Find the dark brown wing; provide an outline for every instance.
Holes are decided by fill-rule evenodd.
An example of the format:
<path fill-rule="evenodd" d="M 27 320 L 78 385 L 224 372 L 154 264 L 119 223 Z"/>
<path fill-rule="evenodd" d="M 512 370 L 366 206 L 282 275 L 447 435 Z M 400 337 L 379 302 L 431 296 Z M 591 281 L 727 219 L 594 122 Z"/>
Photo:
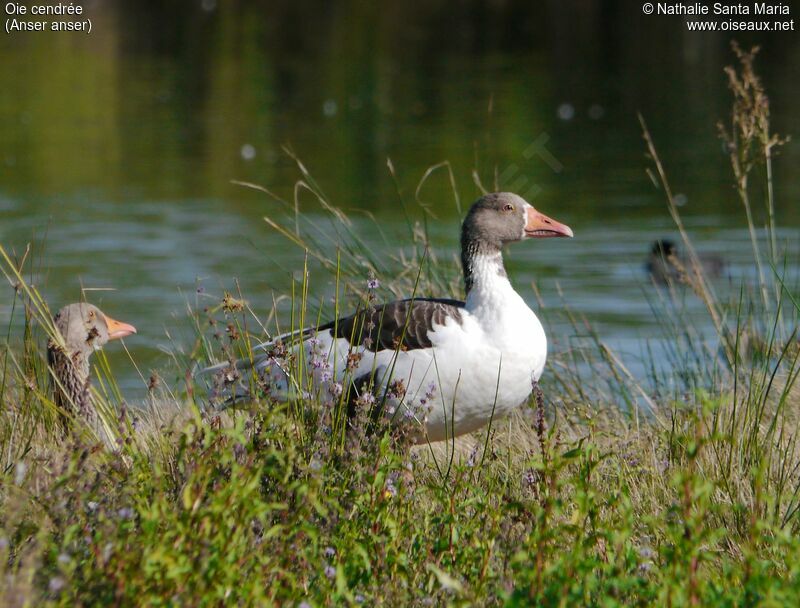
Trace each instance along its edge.
<path fill-rule="evenodd" d="M 363 344 L 371 351 L 403 349 L 408 350 L 432 347 L 432 343 L 428 335 L 435 325 L 444 325 L 449 317 L 460 323 L 462 318 L 463 301 L 449 299 L 414 298 L 376 305 L 352 315 L 319 327 L 318 331 L 330 329 L 336 338 L 344 338 L 353 344 Z"/>

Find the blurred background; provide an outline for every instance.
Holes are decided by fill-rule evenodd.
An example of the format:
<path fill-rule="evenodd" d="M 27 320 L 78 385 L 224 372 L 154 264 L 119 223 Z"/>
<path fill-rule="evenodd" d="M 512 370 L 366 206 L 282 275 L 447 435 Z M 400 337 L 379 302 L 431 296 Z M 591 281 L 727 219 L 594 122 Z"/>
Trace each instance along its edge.
<path fill-rule="evenodd" d="M 662 194 L 650 181 L 637 111 L 646 119 L 698 248 L 727 258 L 726 282 L 752 275 L 744 212 L 734 192 L 728 159 L 717 133 L 717 121 L 729 119 L 731 98 L 722 68 L 735 62 L 726 33 L 689 33 L 681 17 L 645 16 L 637 2 L 611 0 L 366 2 L 109 1 L 82 2 L 93 23 L 92 34 L 40 32 L 1 36 L 0 48 L 0 243 L 20 253 L 33 241 L 42 267 L 35 280 L 54 308 L 82 298 L 81 288 L 109 290 L 87 292 L 87 297 L 115 317 L 135 324 L 141 333 L 127 341 L 144 371 L 166 364 L 161 348 L 174 338 L 187 301 L 218 296 L 236 280 L 257 312 L 266 313 L 302 264 L 303 253 L 266 227 L 263 215 L 280 215 L 281 209 L 264 194 L 232 184 L 230 180 L 254 181 L 289 199 L 300 174 L 284 147 L 298 155 L 332 203 L 354 213 L 370 211 L 397 248 L 407 239 L 405 220 L 399 217 L 398 190 L 409 204 L 427 168 L 448 159 L 464 207 L 479 195 L 473 169 L 485 186 L 516 190 L 548 214 L 572 226 L 577 238 L 521 244 L 509 251 L 509 269 L 522 294 L 534 304 L 534 280 L 548 309 L 569 308 L 586 316 L 605 340 L 633 362 L 657 331 L 644 262 L 653 240 L 675 235 Z M 737 37 L 742 46 L 762 45 L 756 65 L 770 96 L 774 130 L 787 136 L 800 134 L 800 47 L 797 31 Z M 782 242 L 791 252 L 800 240 L 800 150 L 794 140 L 782 148 L 775 164 L 775 191 Z M 459 216 L 446 169 L 433 173 L 420 190 L 435 246 L 444 253 L 457 253 Z M 145 390 L 131 365 L 117 355 L 124 390 Z M 544 311 L 550 335 L 563 344 L 575 330 Z M 0 290 L 0 320 L 7 320 L 13 293 L 8 285 Z M 380 243 L 373 224 L 356 226 L 368 243 Z M 319 273 L 311 279 L 323 293 L 333 278 Z M 320 208 L 306 196 L 301 210 L 313 216 Z M 397 172 L 396 184 L 386 167 L 389 157 Z M 759 206 L 755 220 L 763 226 L 766 217 Z M 411 205 L 415 220 L 426 213 Z"/>

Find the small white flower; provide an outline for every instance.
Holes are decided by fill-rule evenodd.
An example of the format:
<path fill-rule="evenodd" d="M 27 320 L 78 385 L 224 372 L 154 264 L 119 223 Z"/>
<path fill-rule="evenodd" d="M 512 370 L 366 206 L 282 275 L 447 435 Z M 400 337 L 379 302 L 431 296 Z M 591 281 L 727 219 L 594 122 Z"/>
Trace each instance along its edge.
<path fill-rule="evenodd" d="M 21 461 L 16 464 L 15 473 L 15 482 L 18 486 L 22 484 L 25 478 L 25 475 L 27 471 L 27 465 Z"/>
<path fill-rule="evenodd" d="M 368 392 L 363 392 L 356 401 L 358 405 L 365 407 L 371 406 L 375 404 L 375 397 L 372 393 Z"/>

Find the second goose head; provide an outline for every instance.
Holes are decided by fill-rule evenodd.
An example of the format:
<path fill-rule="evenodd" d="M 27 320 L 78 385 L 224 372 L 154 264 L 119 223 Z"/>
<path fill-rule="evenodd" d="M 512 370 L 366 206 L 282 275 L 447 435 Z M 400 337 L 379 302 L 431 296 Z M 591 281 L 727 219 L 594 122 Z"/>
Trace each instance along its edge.
<path fill-rule="evenodd" d="M 74 303 L 64 307 L 55 315 L 54 324 L 64 341 L 52 339 L 48 342 L 48 361 L 53 379 L 54 402 L 62 410 L 80 415 L 93 427 L 96 422 L 96 414 L 91 403 L 89 358 L 94 351 L 100 349 L 110 340 L 126 337 L 137 332 L 134 326 L 112 319 L 95 306 L 87 303 Z M 62 424 L 66 430 L 67 420 L 63 417 Z"/>

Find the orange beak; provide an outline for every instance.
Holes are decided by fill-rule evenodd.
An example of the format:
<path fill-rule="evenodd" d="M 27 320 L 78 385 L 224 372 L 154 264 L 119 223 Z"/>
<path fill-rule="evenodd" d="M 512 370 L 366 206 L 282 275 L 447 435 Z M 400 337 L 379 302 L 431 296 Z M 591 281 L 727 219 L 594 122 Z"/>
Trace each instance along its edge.
<path fill-rule="evenodd" d="M 106 315 L 105 316 L 105 320 L 107 325 L 109 340 L 122 338 L 136 333 L 136 328 L 129 324 L 118 321 Z"/>
<path fill-rule="evenodd" d="M 528 206 L 526 216 L 526 224 L 524 230 L 526 237 L 531 238 L 573 237 L 573 232 L 571 228 L 546 216 L 535 209 L 531 206 Z"/>

